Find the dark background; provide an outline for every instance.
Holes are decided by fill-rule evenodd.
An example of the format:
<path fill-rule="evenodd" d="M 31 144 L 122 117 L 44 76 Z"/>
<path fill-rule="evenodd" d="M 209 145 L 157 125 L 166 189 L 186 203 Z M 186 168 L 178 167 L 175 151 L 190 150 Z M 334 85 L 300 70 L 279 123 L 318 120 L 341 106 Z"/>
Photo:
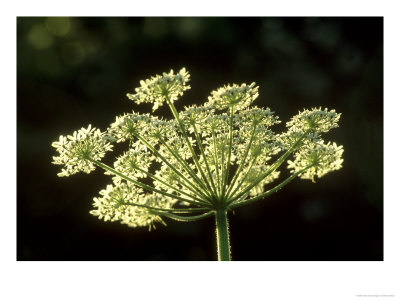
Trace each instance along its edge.
<path fill-rule="evenodd" d="M 159 225 L 155 231 L 148 232 L 147 228 L 133 229 L 118 223 L 106 223 L 90 215 L 92 199 L 111 180 L 98 169 L 90 175 L 80 174 L 65 178 L 56 177 L 61 167 L 50 164 L 56 154 L 51 145 L 58 137 L 90 124 L 103 130 L 119 115 L 132 109 L 141 110 L 126 98 L 125 94 L 133 91 L 141 79 L 185 66 L 192 75 L 191 89 L 176 103 L 178 110 L 185 105 L 204 102 L 211 91 L 227 83 L 256 82 L 260 87 L 260 96 L 255 105 L 270 107 L 284 121 L 275 128 L 278 132 L 284 129 L 284 123 L 303 108 L 328 107 L 343 113 L 339 126 L 324 137 L 344 146 L 344 164 L 341 170 L 331 173 L 313 183 L 298 179 L 267 199 L 238 209 L 230 218 L 232 254 L 235 260 L 383 260 L 383 18 L 80 18 L 21 18 L 17 19 L 17 260 L 216 260 L 216 248 L 214 222 L 213 218 L 191 223 L 183 223 L 167 220 L 168 226 Z M 167 107 L 162 107 L 158 113 L 170 116 Z M 151 104 L 143 108 L 150 113 Z M 283 166 L 282 176 L 289 174 Z M 109 154 L 106 159 L 112 161 L 113 154 Z"/>

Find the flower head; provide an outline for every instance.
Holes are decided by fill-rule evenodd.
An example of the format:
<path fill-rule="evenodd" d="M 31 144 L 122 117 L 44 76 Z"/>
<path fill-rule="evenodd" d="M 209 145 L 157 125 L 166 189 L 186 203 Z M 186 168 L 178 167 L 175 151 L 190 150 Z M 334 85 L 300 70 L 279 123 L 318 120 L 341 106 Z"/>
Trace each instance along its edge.
<path fill-rule="evenodd" d="M 327 107 L 323 110 L 314 108 L 311 110 L 305 110 L 292 118 L 293 119 L 286 124 L 290 131 L 303 133 L 307 131 L 310 132 L 327 132 L 331 129 L 338 127 L 338 122 L 340 118 L 341 114 L 337 114 L 335 110 L 328 111 Z"/>
<path fill-rule="evenodd" d="M 95 209 L 90 211 L 91 214 L 105 221 L 118 221 L 131 227 L 149 227 L 149 230 L 155 227 L 154 223 L 159 222 L 163 223 L 161 217 L 153 212 L 149 207 L 168 209 L 177 201 L 170 200 L 156 194 L 144 194 L 143 190 L 140 189 L 131 184 L 125 183 L 121 183 L 117 185 L 107 185 L 106 189 L 101 190 L 99 193 L 102 197 L 95 197 L 93 205 Z"/>
<path fill-rule="evenodd" d="M 99 160 L 105 155 L 106 151 L 112 151 L 112 145 L 104 138 L 104 134 L 99 129 L 93 128 L 89 125 L 87 129 L 83 128 L 66 137 L 61 135 L 58 141 L 52 143 L 52 146 L 59 152 L 59 156 L 53 156 L 53 164 L 60 165 L 64 165 L 65 168 L 58 174 L 59 177 L 72 175 L 81 171 L 87 173 L 89 173 L 95 169 L 94 164 L 89 160 Z"/>
<path fill-rule="evenodd" d="M 215 108 L 219 110 L 223 110 L 231 108 L 235 111 L 244 109 L 251 105 L 254 100 L 258 97 L 258 85 L 257 87 L 254 82 L 249 85 L 245 84 L 244 83 L 240 86 L 236 84 L 231 85 L 227 85 L 216 90 L 211 92 L 211 96 L 208 97 L 209 104 L 215 106 Z"/>
<path fill-rule="evenodd" d="M 114 163 L 114 169 L 119 172 L 135 180 L 147 177 L 147 173 L 151 165 L 155 158 L 147 148 L 138 141 L 132 143 L 130 151 L 125 152 L 120 156 L 117 159 Z M 120 176 L 114 176 L 112 180 L 117 184 L 123 181 Z M 115 175 L 108 171 L 104 174 L 111 175 Z"/>
<path fill-rule="evenodd" d="M 153 124 L 158 121 L 158 118 L 149 114 L 141 114 L 134 112 L 129 114 L 125 114 L 121 116 L 117 116 L 115 122 L 112 123 L 108 129 L 106 134 L 106 138 L 113 142 L 124 142 L 128 140 L 133 140 L 137 135 L 144 136 L 150 136 L 153 128 Z"/>
<path fill-rule="evenodd" d="M 342 166 L 343 161 L 342 157 L 343 151 L 343 146 L 337 146 L 336 143 L 331 143 L 329 142 L 326 144 L 322 141 L 318 143 L 307 143 L 305 147 L 301 148 L 300 150 L 295 153 L 295 161 L 288 160 L 288 168 L 290 168 L 292 173 L 297 172 L 309 167 L 307 170 L 300 175 L 300 178 L 305 179 L 311 179 L 314 183 L 314 177 L 316 176 L 319 178 L 330 172 L 335 170 L 339 170 Z"/>
<path fill-rule="evenodd" d="M 180 118 L 189 132 L 189 133 L 193 134 L 196 129 L 203 137 L 211 134 L 210 127 L 210 123 L 215 115 L 215 111 L 213 107 L 208 105 L 199 106 L 193 105 L 194 106 L 185 107 L 185 110 L 179 113 Z"/>
<path fill-rule="evenodd" d="M 172 103 L 177 100 L 179 96 L 182 96 L 184 91 L 190 89 L 190 85 L 187 85 L 190 79 L 190 74 L 183 67 L 176 75 L 172 69 L 168 74 L 164 72 L 162 76 L 160 75 L 156 75 L 144 81 L 142 79 L 140 82 L 140 87 L 135 88 L 136 94 L 127 94 L 128 98 L 138 104 L 143 103 L 153 103 L 153 111 L 155 111 L 158 107 L 162 106 L 167 97 Z"/>

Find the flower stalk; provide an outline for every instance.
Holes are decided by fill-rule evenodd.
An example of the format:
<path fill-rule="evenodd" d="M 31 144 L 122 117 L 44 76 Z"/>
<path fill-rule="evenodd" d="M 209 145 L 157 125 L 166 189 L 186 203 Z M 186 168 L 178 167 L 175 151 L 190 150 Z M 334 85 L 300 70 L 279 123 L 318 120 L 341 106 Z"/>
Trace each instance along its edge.
<path fill-rule="evenodd" d="M 216 227 L 217 245 L 218 260 L 221 261 L 231 261 L 230 247 L 229 232 L 227 215 L 227 211 L 224 209 L 217 209 L 215 212 Z"/>

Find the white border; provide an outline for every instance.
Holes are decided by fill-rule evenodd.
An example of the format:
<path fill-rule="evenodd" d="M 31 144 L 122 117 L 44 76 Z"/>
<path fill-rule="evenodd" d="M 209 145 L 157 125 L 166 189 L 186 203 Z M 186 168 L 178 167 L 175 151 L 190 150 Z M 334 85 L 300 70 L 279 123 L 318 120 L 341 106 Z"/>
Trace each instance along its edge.
<path fill-rule="evenodd" d="M 96 2 L 90 1 L 37 1 L 11 1 L 2 7 L 2 23 L 0 27 L 2 40 L 1 60 L 2 106 L 1 128 L 4 136 L 1 145 L 1 161 L 2 165 L 1 180 L 3 192 L 1 211 L 1 244 L 0 299 L 158 299 L 162 298 L 189 299 L 304 299 L 362 299 L 356 295 L 396 295 L 387 299 L 398 299 L 400 295 L 398 280 L 399 258 L 398 216 L 400 198 L 397 191 L 398 147 L 399 133 L 397 119 L 399 96 L 399 67 L 398 11 L 394 5 L 382 4 L 376 1 L 275 1 L 258 5 L 259 1 L 149 1 L 140 4 L 129 1 Z M 385 250 L 385 262 L 240 262 L 225 263 L 209 262 L 43 262 L 16 262 L 15 198 L 16 190 L 16 106 L 15 100 L 16 82 L 16 16 L 28 16 L 55 15 L 102 16 L 129 15 L 136 16 L 149 15 L 153 16 L 176 15 L 207 16 L 253 15 L 268 16 L 385 16 L 385 128 Z"/>

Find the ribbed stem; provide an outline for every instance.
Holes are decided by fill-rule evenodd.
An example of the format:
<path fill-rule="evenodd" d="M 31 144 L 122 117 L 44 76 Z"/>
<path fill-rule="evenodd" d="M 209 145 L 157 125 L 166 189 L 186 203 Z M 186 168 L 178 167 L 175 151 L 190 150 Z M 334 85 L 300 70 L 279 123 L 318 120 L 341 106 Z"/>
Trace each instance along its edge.
<path fill-rule="evenodd" d="M 224 209 L 218 209 L 215 214 L 216 222 L 217 250 L 218 248 L 218 260 L 221 261 L 231 261 L 230 250 L 229 233 L 227 215 L 227 211 Z"/>

